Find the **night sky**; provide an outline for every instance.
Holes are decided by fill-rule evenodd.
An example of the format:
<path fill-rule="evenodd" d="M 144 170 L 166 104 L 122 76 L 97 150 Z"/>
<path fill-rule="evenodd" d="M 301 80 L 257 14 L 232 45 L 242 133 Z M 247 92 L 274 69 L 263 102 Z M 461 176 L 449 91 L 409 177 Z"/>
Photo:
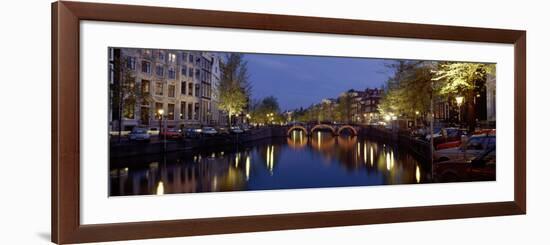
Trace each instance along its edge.
<path fill-rule="evenodd" d="M 318 56 L 279 55 L 259 54 L 245 54 L 244 58 L 248 63 L 248 70 L 252 87 L 252 99 L 259 99 L 271 95 L 277 97 L 282 111 L 296 109 L 302 107 L 306 108 L 311 105 L 319 102 L 325 98 L 336 98 L 341 93 L 350 89 L 363 90 L 367 88 L 380 88 L 385 82 L 390 74 L 388 69 L 384 66 L 392 60 L 357 58 L 349 58 Z"/>

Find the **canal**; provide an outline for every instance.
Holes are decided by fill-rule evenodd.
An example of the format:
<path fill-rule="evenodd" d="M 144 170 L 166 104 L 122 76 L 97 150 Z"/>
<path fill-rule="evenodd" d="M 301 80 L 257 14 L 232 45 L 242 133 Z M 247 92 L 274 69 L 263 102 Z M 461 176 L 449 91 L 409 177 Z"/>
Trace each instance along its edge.
<path fill-rule="evenodd" d="M 111 159 L 109 177 L 110 195 L 115 196 L 232 191 L 336 187 L 365 186 L 399 184 L 411 184 L 428 182 L 428 170 L 423 163 L 398 147 L 389 145 L 362 136 L 334 136 L 329 132 L 315 132 L 309 138 L 302 131 L 293 131 L 288 138 L 273 138 L 256 142 L 246 146 L 230 146 L 187 153 L 172 153 Z"/>

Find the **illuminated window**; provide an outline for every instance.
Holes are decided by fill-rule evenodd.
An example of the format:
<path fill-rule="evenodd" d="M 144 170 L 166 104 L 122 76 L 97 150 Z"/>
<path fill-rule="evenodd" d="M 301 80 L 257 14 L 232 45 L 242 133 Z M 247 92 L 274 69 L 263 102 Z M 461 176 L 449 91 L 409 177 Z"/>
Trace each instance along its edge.
<path fill-rule="evenodd" d="M 168 110 L 167 119 L 170 120 L 174 120 L 175 118 L 175 114 L 174 116 L 175 110 L 175 105 L 173 104 L 168 104 Z"/>
<path fill-rule="evenodd" d="M 176 56 L 177 58 L 176 54 L 172 53 L 169 53 L 168 57 L 168 61 L 171 63 L 175 63 L 176 61 Z"/>

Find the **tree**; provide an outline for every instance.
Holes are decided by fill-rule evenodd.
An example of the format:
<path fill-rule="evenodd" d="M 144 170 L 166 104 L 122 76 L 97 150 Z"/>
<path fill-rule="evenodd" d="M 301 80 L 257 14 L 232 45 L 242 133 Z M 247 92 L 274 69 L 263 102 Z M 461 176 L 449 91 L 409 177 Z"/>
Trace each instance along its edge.
<path fill-rule="evenodd" d="M 379 105 L 379 109 L 382 114 L 413 115 L 418 111 L 425 112 L 429 110 L 430 100 L 430 96 L 432 89 L 432 81 L 433 75 L 432 66 L 435 65 L 431 62 L 419 61 L 405 61 L 402 60 L 386 65 L 395 71 L 387 81 L 384 89 L 385 93 Z"/>
<path fill-rule="evenodd" d="M 338 99 L 338 103 L 336 107 L 337 116 L 340 122 L 349 123 L 351 122 L 352 112 L 352 108 L 353 98 L 350 93 L 345 92 L 347 93 L 342 94 Z"/>
<path fill-rule="evenodd" d="M 261 101 L 254 103 L 251 109 L 252 119 L 257 123 L 263 123 L 267 124 L 268 123 L 276 120 L 280 120 L 280 114 L 279 116 L 280 109 L 278 101 L 276 97 L 272 96 L 264 97 Z"/>
<path fill-rule="evenodd" d="M 241 113 L 248 104 L 251 91 L 251 86 L 248 80 L 247 64 L 243 59 L 243 54 L 231 53 L 226 56 L 226 60 L 220 63 L 221 76 L 217 91 L 219 94 L 219 108 L 226 112 L 228 116 L 229 125 L 231 128 L 232 116 Z"/>
<path fill-rule="evenodd" d="M 466 119 L 470 132 L 475 130 L 475 97 L 477 92 L 483 89 L 487 74 L 494 74 L 496 69 L 495 64 L 473 63 L 441 62 L 438 66 L 433 79 L 436 85 L 435 86 L 440 95 L 450 97 L 463 96 L 467 112 L 467 117 Z"/>
<path fill-rule="evenodd" d="M 113 91 L 112 104 L 117 106 L 117 114 L 118 128 L 118 141 L 120 142 L 121 138 L 122 124 L 122 120 L 125 118 L 133 118 L 135 115 L 135 111 L 136 103 L 141 99 L 137 92 L 135 81 L 135 77 L 130 69 L 127 68 L 126 62 L 122 60 L 121 56 L 115 56 L 113 63 L 113 71 L 115 78 L 114 82 L 111 86 L 111 90 Z"/>

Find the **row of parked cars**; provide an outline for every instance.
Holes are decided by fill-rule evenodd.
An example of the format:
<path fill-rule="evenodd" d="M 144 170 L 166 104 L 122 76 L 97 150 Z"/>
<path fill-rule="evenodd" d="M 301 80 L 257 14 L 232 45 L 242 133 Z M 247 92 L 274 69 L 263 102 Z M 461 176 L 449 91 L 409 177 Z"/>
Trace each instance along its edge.
<path fill-rule="evenodd" d="M 433 156 L 435 164 L 434 169 L 435 178 L 437 182 L 472 181 L 482 181 L 495 180 L 496 172 L 496 130 L 492 129 L 482 130 L 477 131 L 470 135 L 464 130 L 453 128 L 447 128 L 440 131 L 446 130 L 440 135 L 434 135 L 434 142 L 439 139 L 437 144 L 435 143 Z"/>
<path fill-rule="evenodd" d="M 200 128 L 187 128 L 183 129 L 173 128 L 168 128 L 165 130 L 159 132 L 158 130 L 150 130 L 146 128 L 140 127 L 134 127 L 128 135 L 128 139 L 131 141 L 150 141 L 152 135 L 156 133 L 161 137 L 168 139 L 180 139 L 185 137 L 194 138 L 205 136 L 209 136 L 229 134 L 242 134 L 251 129 L 246 125 L 242 125 L 240 126 L 233 126 L 229 128 L 221 127 L 212 127 L 208 126 Z"/>

